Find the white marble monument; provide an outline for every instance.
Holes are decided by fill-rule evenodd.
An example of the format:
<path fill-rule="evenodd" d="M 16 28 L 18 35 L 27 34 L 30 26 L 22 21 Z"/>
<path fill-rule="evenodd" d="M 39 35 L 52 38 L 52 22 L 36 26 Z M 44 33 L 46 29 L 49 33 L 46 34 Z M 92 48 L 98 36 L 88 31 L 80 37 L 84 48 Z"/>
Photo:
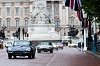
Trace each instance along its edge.
<path fill-rule="evenodd" d="M 52 14 L 47 11 L 46 4 L 46 0 L 36 0 L 35 5 L 35 7 L 31 15 L 31 25 L 30 23 L 28 28 L 29 38 L 27 39 L 32 40 L 59 40 L 59 36 L 57 32 L 55 30 L 55 23 L 53 18 L 51 17 L 53 17 Z"/>

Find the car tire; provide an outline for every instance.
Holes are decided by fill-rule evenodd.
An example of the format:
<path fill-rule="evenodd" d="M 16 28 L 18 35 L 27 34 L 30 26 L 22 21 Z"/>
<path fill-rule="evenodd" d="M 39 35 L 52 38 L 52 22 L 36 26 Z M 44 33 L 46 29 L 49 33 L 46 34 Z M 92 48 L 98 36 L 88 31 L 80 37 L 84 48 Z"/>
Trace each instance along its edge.
<path fill-rule="evenodd" d="M 32 58 L 35 58 L 35 54 L 36 53 L 32 54 Z"/>
<path fill-rule="evenodd" d="M 8 58 L 11 59 L 12 57 L 13 56 L 8 54 Z"/>
<path fill-rule="evenodd" d="M 53 50 L 50 50 L 50 53 L 53 53 Z"/>
<path fill-rule="evenodd" d="M 39 51 L 38 49 L 38 53 L 41 53 L 40 49 Z"/>

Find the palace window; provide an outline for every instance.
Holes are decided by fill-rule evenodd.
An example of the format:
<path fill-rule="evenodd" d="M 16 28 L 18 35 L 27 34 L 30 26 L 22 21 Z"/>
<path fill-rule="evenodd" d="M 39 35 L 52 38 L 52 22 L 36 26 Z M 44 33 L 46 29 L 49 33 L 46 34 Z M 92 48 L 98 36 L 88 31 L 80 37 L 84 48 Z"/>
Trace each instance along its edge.
<path fill-rule="evenodd" d="M 10 14 L 10 8 L 7 8 L 7 14 Z"/>
<path fill-rule="evenodd" d="M 28 26 L 28 20 L 25 20 L 25 27 Z"/>
<path fill-rule="evenodd" d="M 19 14 L 19 8 L 14 9 L 16 10 L 16 14 Z"/>
<path fill-rule="evenodd" d="M 16 27 L 19 27 L 19 20 L 16 20 Z"/>
<path fill-rule="evenodd" d="M 7 20 L 7 27 L 10 27 L 10 20 Z"/>
<path fill-rule="evenodd" d="M 55 7 L 55 13 L 59 13 L 59 8 L 57 7 Z"/>
<path fill-rule="evenodd" d="M 71 19 L 70 22 L 70 26 L 73 27 L 74 27 L 74 19 Z"/>
<path fill-rule="evenodd" d="M 51 9 L 49 8 L 47 8 L 48 12 L 51 12 Z"/>
<path fill-rule="evenodd" d="M 25 14 L 28 14 L 28 7 L 25 7 L 25 11 L 24 9 Z"/>

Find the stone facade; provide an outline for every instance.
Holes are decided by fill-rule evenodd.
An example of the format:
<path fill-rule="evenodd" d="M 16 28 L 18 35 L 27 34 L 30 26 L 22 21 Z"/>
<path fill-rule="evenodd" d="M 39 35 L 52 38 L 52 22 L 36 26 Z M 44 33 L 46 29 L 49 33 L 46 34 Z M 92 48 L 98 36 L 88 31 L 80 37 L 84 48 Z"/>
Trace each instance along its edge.
<path fill-rule="evenodd" d="M 31 19 L 30 15 L 34 9 L 35 5 L 35 0 L 0 0 L 0 27 L 2 28 L 3 25 L 7 27 L 5 30 L 5 33 L 6 37 L 12 37 L 12 34 L 16 31 L 18 27 L 25 28 L 25 31 L 27 31 L 28 24 L 31 22 L 30 17 Z M 81 29 L 80 23 L 77 17 L 76 12 L 67 7 L 64 6 L 65 2 L 64 4 L 64 0 L 47 0 L 47 10 L 52 13 L 53 17 L 55 20 L 56 21 L 58 17 L 60 21 L 61 32 L 60 30 L 60 35 L 63 36 L 65 31 L 66 35 L 68 35 L 69 28 L 67 27 L 70 25 L 74 26 L 79 29 L 80 32 Z M 82 33 L 79 33 L 79 34 L 80 35 Z M 22 30 L 21 31 L 22 33 Z"/>

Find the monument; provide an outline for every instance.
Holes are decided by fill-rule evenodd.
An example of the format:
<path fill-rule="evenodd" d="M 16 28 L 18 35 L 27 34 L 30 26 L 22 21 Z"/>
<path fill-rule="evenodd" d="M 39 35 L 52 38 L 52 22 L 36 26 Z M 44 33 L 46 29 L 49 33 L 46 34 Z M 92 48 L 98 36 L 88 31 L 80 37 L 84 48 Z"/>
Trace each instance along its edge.
<path fill-rule="evenodd" d="M 32 40 L 59 40 L 59 36 L 57 32 L 55 30 L 55 22 L 53 18 L 51 17 L 53 17 L 52 14 L 47 11 L 46 4 L 46 0 L 36 0 L 35 3 L 35 7 L 31 15 L 30 14 L 31 18 L 31 25 L 30 23 L 28 28 L 29 38 L 27 39 Z"/>

